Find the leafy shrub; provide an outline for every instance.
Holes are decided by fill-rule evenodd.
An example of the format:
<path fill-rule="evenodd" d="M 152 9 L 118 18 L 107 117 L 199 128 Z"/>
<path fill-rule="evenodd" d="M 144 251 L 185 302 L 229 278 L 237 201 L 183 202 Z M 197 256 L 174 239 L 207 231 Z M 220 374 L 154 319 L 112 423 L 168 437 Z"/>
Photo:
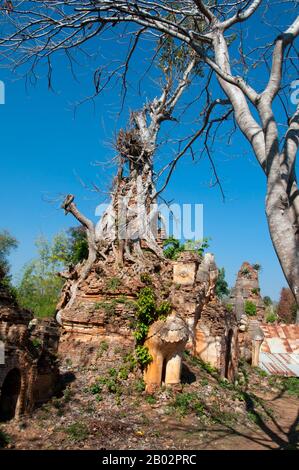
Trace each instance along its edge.
<path fill-rule="evenodd" d="M 108 372 L 109 376 L 112 377 L 116 377 L 118 373 L 118 371 L 114 368 L 110 368 Z"/>
<path fill-rule="evenodd" d="M 163 244 L 164 256 L 169 259 L 173 260 L 177 259 L 177 258 L 182 251 L 184 251 L 184 244 L 183 246 L 180 242 L 172 236 L 164 240 Z"/>
<path fill-rule="evenodd" d="M 118 374 L 119 378 L 123 380 L 127 380 L 129 375 L 129 371 L 128 367 L 124 366 L 122 367 L 121 367 Z"/>
<path fill-rule="evenodd" d="M 147 395 L 145 398 L 146 402 L 151 405 L 155 404 L 157 400 L 156 399 L 153 395 Z"/>
<path fill-rule="evenodd" d="M 209 242 L 208 244 L 209 239 L 207 238 L 202 239 L 204 240 L 197 240 L 193 241 L 191 240 L 187 240 L 183 246 L 184 247 L 184 251 L 193 251 L 197 253 L 198 253 L 199 256 L 202 256 L 205 250 L 209 247 Z"/>
<path fill-rule="evenodd" d="M 275 323 L 277 320 L 277 315 L 273 312 L 269 312 L 266 317 L 266 322 L 269 323 Z"/>
<path fill-rule="evenodd" d="M 96 395 L 102 392 L 102 385 L 101 387 L 100 383 L 96 382 L 89 388 L 90 392 L 94 395 Z"/>
<path fill-rule="evenodd" d="M 84 227 L 79 226 L 77 227 L 73 227 L 68 230 L 68 242 L 66 260 L 67 264 L 71 264 L 75 265 L 79 263 L 88 258 L 89 251 L 87 238 L 86 231 Z"/>
<path fill-rule="evenodd" d="M 192 251 L 197 252 L 201 257 L 205 250 L 209 247 L 208 238 L 204 238 L 203 240 L 197 240 L 193 241 L 191 240 L 187 240 L 184 245 L 178 240 L 171 236 L 163 242 L 164 256 L 169 259 L 176 260 L 181 252 L 186 251 Z"/>
<path fill-rule="evenodd" d="M 253 269 L 258 272 L 261 270 L 261 265 L 257 263 L 256 263 L 252 265 Z"/>
<path fill-rule="evenodd" d="M 259 367 L 255 367 L 254 369 L 257 374 L 261 377 L 266 377 L 268 376 L 267 372 L 260 368 Z"/>
<path fill-rule="evenodd" d="M 253 302 L 246 300 L 245 302 L 244 309 L 245 313 L 249 316 L 255 316 L 257 312 L 257 310 L 256 306 Z"/>
<path fill-rule="evenodd" d="M 229 303 L 225 305 L 226 310 L 230 313 L 234 312 L 233 311 L 233 304 Z"/>
<path fill-rule="evenodd" d="M 260 293 L 260 288 L 253 288 L 251 291 L 252 294 L 256 295 Z"/>
<path fill-rule="evenodd" d="M 166 317 L 170 312 L 171 308 L 171 304 L 167 301 L 164 301 L 156 307 L 157 316 L 161 319 Z"/>
<path fill-rule="evenodd" d="M 149 326 L 143 323 L 138 323 L 134 332 L 134 336 L 138 344 L 144 341 L 148 333 L 149 327 Z"/>
<path fill-rule="evenodd" d="M 282 384 L 285 391 L 289 394 L 297 397 L 298 399 L 299 397 L 299 378 L 297 377 L 283 377 L 282 380 Z"/>
<path fill-rule="evenodd" d="M 134 335 L 138 344 L 142 344 L 146 337 L 148 332 L 149 327 L 153 322 L 159 318 L 164 318 L 169 312 L 171 308 L 170 304 L 168 302 L 164 301 L 159 305 L 156 304 L 156 300 L 154 292 L 151 287 L 145 287 L 139 292 L 136 304 L 137 308 L 136 315 L 137 313 L 137 323 L 135 327 Z"/>
<path fill-rule="evenodd" d="M 198 415 L 200 416 L 204 413 L 205 407 L 196 393 L 192 392 L 193 393 L 185 393 L 177 394 L 174 401 L 173 401 L 172 405 L 181 415 L 185 415 L 189 412 L 194 412 Z"/>
<path fill-rule="evenodd" d="M 137 357 L 138 362 L 142 368 L 146 367 L 147 365 L 151 363 L 153 359 L 149 352 L 148 348 L 146 346 L 142 345 L 138 345 L 135 349 L 136 359 Z"/>

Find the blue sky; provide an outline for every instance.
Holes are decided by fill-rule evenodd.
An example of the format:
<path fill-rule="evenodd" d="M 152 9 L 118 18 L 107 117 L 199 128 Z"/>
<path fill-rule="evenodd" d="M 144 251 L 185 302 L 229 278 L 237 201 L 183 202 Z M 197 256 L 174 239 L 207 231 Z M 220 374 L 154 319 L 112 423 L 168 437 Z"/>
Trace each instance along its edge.
<path fill-rule="evenodd" d="M 93 219 L 96 205 L 103 200 L 104 195 L 91 192 L 82 185 L 83 180 L 87 185 L 94 181 L 106 192 L 114 169 L 108 166 L 95 166 L 94 161 L 108 161 L 114 154 L 111 144 L 115 133 L 128 117 L 128 110 L 138 108 L 144 98 L 152 95 L 153 91 L 148 84 L 144 86 L 142 98 L 130 89 L 124 111 L 118 120 L 117 113 L 119 106 L 119 89 L 108 89 L 97 99 L 95 109 L 90 103 L 80 106 L 74 116 L 73 103 L 92 91 L 92 79 L 90 71 L 94 64 L 88 64 L 79 73 L 79 82 L 74 81 L 64 60 L 60 59 L 56 63 L 54 84 L 55 92 L 48 91 L 43 69 L 37 84 L 26 88 L 23 80 L 14 78 L 6 71 L 0 69 L 0 78 L 6 84 L 6 104 L 0 106 L 0 135 L 1 139 L 0 180 L 0 208 L 1 218 L 0 229 L 7 228 L 19 241 L 19 247 L 11 257 L 13 274 L 17 276 L 23 265 L 35 255 L 34 239 L 41 234 L 51 238 L 55 233 L 75 224 L 70 215 L 66 218 L 59 208 L 61 194 L 75 193 L 78 206 Z M 257 262 L 263 266 L 260 277 L 262 293 L 278 300 L 280 288 L 286 284 L 270 240 L 264 211 L 265 179 L 248 145 L 242 136 L 238 133 L 229 147 L 219 140 L 214 154 L 226 195 L 226 203 L 222 201 L 218 188 L 210 188 L 211 172 L 210 165 L 206 157 L 194 164 L 188 156 L 181 161 L 164 195 L 166 199 L 181 203 L 202 203 L 204 207 L 204 235 L 212 238 L 209 251 L 214 253 L 219 267 L 224 266 L 229 284 L 233 285 L 238 269 L 243 261 Z M 138 72 L 138 64 L 134 63 L 131 74 Z M 120 48 L 115 46 L 112 53 L 117 56 Z"/>

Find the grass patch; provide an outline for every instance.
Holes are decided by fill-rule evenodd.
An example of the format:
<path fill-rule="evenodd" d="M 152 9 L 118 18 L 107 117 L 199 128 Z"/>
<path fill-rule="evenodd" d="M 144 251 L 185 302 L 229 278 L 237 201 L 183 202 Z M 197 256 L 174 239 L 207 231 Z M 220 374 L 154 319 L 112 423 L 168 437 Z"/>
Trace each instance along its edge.
<path fill-rule="evenodd" d="M 66 428 L 66 432 L 70 439 L 74 442 L 81 442 L 87 439 L 89 435 L 89 432 L 87 426 L 83 423 L 79 422 L 75 422 Z"/>
<path fill-rule="evenodd" d="M 196 415 L 201 416 L 205 414 L 205 405 L 197 395 L 197 394 L 193 392 L 191 393 L 183 393 L 177 394 L 174 400 L 171 405 L 181 416 L 183 416 L 189 413 L 194 412 Z"/>
<path fill-rule="evenodd" d="M 145 398 L 146 402 L 151 405 L 155 404 L 157 402 L 156 398 L 152 395 L 147 395 Z"/>
<path fill-rule="evenodd" d="M 8 434 L 2 430 L 0 428 L 0 448 L 5 448 L 9 444 L 11 440 Z"/>
<path fill-rule="evenodd" d="M 299 398 L 299 378 L 295 377 L 283 377 L 282 380 L 282 385 L 284 390 L 290 395 Z"/>

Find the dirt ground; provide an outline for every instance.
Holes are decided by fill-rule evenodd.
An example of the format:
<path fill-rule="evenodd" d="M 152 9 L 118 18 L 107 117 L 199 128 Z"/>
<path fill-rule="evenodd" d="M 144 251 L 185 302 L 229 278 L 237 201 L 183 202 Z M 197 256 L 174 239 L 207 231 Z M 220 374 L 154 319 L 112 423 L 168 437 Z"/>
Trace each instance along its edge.
<path fill-rule="evenodd" d="M 2 446 L 11 449 L 28 449 L 32 450 L 51 449 L 108 449 L 184 450 L 217 449 L 229 450 L 280 449 L 299 449 L 299 398 L 282 387 L 278 379 L 270 378 L 246 365 L 240 374 L 239 383 L 234 386 L 220 379 L 215 372 L 206 368 L 187 357 L 184 365 L 183 386 L 178 390 L 163 389 L 150 397 L 143 391 L 141 378 L 121 366 L 119 370 L 116 363 L 106 371 L 97 365 L 90 368 L 74 370 L 70 367 L 63 370 L 64 384 L 64 391 L 58 396 L 34 411 L 32 415 L 0 425 L 0 435 Z"/>

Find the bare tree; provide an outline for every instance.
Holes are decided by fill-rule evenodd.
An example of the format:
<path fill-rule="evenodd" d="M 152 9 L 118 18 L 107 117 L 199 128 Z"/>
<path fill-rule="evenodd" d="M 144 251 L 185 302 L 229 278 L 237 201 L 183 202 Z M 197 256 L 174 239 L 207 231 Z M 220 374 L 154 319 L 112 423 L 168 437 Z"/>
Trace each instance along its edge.
<path fill-rule="evenodd" d="M 162 1 L 131 0 L 121 1 L 108 0 L 98 1 L 32 1 L 16 3 L 13 9 L 5 7 L 6 26 L 0 44 L 4 53 L 18 65 L 30 63 L 33 69 L 42 58 L 50 61 L 52 54 L 60 50 L 67 52 L 116 25 L 136 24 L 140 35 L 148 34 L 160 37 L 171 37 L 179 44 L 192 49 L 198 58 L 205 62 L 208 68 L 216 74 L 220 86 L 233 107 L 235 120 L 239 128 L 249 142 L 267 180 L 266 211 L 271 238 L 285 276 L 299 305 L 299 267 L 298 232 L 299 200 L 295 166 L 299 140 L 299 107 L 291 117 L 286 118 L 286 128 L 282 135 L 274 103 L 283 85 L 284 62 L 299 33 L 299 18 L 296 13 L 297 2 L 288 1 L 279 3 L 260 0 L 237 0 L 232 2 L 208 0 Z M 266 85 L 260 92 L 247 83 L 246 75 L 235 74 L 233 69 L 240 70 L 231 60 L 229 50 L 231 39 L 230 31 L 235 33 L 236 27 L 246 22 L 264 5 L 274 14 L 274 9 L 284 13 L 284 4 L 294 8 L 289 13 L 289 25 L 277 35 L 267 49 L 267 55 L 271 54 L 271 64 Z M 239 49 L 239 62 L 245 61 L 241 45 Z M 261 57 L 266 61 L 266 53 Z"/>
<path fill-rule="evenodd" d="M 60 311 L 67 306 L 71 306 L 75 299 L 79 285 L 87 278 L 92 268 L 96 266 L 103 268 L 107 260 L 116 262 L 120 267 L 125 262 L 134 263 L 137 270 L 143 270 L 147 262 L 153 261 L 150 256 L 145 257 L 142 248 L 146 247 L 154 257 L 160 258 L 164 255 L 157 241 L 159 234 L 159 213 L 156 203 L 157 195 L 154 178 L 154 157 L 157 151 L 159 131 L 163 122 L 174 119 L 173 112 L 180 98 L 189 85 L 191 75 L 196 71 L 197 60 L 192 58 L 178 80 L 174 80 L 176 73 L 173 68 L 169 70 L 160 96 L 145 104 L 141 110 L 131 113 L 129 127 L 119 131 L 115 146 L 118 153 L 118 171 L 113 183 L 110 203 L 102 215 L 99 224 L 95 225 L 92 221 L 80 212 L 74 201 L 75 197 L 71 195 L 66 196 L 62 206 L 66 214 L 71 213 L 86 230 L 89 250 L 88 259 L 60 274 L 67 280 L 58 310 L 58 322 L 60 317 Z"/>

